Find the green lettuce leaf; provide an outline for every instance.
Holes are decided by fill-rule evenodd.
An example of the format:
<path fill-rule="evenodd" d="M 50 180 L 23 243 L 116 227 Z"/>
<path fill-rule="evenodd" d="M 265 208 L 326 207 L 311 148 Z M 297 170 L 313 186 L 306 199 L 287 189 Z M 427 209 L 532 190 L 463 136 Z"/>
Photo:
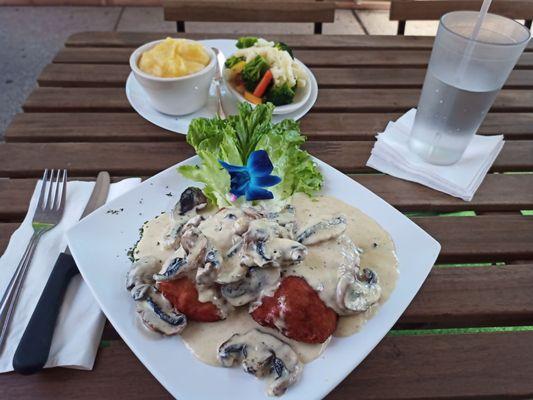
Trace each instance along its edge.
<path fill-rule="evenodd" d="M 185 177 L 191 180 L 205 184 L 203 191 L 211 204 L 215 204 L 221 207 L 231 205 L 226 195 L 230 189 L 230 178 L 227 172 L 219 163 L 217 157 L 206 151 L 199 150 L 198 153 L 203 162 L 199 165 L 189 165 L 179 167 L 179 172 Z"/>
<path fill-rule="evenodd" d="M 297 192 L 302 192 L 311 196 L 321 189 L 323 181 L 323 177 L 308 153 L 300 148 L 306 138 L 300 134 L 299 124 L 293 120 L 284 120 L 278 124 L 267 134 L 263 136 L 256 146 L 257 150 L 263 149 L 267 152 L 274 166 L 273 174 L 279 176 L 282 180 L 279 184 L 269 189 L 273 192 L 275 198 L 284 199 Z"/>
<path fill-rule="evenodd" d="M 297 192 L 302 192 L 312 195 L 322 188 L 323 177 L 307 152 L 300 148 L 306 138 L 300 132 L 299 124 L 293 120 L 285 120 L 276 124 L 272 123 L 272 113 L 274 108 L 273 104 L 262 104 L 253 108 L 247 103 L 240 103 L 238 114 L 230 116 L 224 120 L 217 117 L 211 119 L 199 118 L 192 120 L 186 140 L 195 149 L 202 162 L 199 166 L 179 166 L 179 171 L 184 177 L 204 184 L 204 192 L 210 201 L 220 207 L 232 204 L 228 198 L 230 187 L 230 177 L 226 170 L 220 165 L 219 160 L 235 165 L 245 165 L 250 154 L 256 150 L 266 150 L 274 166 L 273 174 L 283 178 L 279 184 L 269 188 L 273 193 L 275 199 L 282 200 Z"/>

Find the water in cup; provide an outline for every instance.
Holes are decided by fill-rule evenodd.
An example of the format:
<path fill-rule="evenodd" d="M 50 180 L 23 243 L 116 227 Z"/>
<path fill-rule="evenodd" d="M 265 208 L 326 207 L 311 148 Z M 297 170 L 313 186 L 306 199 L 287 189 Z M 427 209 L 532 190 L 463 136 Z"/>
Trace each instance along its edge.
<path fill-rule="evenodd" d="M 530 33 L 524 26 L 510 19 L 487 12 L 491 0 L 485 0 L 481 12 L 452 12 L 442 16 L 434 44 L 409 142 L 410 149 L 426 161 L 434 164 L 447 165 L 455 163 L 459 160 L 481 124 L 530 38 Z"/>
<path fill-rule="evenodd" d="M 488 81 L 484 84 L 477 79 L 465 79 L 460 87 L 457 82 L 447 82 L 428 69 L 424 84 L 424 90 L 420 99 L 410 141 L 410 149 L 429 162 L 437 164 L 451 164 L 458 161 L 484 119 L 494 100 L 500 88 L 494 86 L 494 82 Z"/>

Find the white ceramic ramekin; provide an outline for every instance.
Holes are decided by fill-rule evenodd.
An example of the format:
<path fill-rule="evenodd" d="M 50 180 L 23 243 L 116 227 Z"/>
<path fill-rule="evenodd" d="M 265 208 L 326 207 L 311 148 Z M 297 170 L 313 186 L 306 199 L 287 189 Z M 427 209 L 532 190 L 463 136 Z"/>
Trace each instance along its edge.
<path fill-rule="evenodd" d="M 210 58 L 209 64 L 203 69 L 193 74 L 175 78 L 163 78 L 150 75 L 140 70 L 138 66 L 138 61 L 141 54 L 148 50 L 163 40 L 158 40 L 146 44 L 136 49 L 130 56 L 130 66 L 136 79 L 143 88 L 155 109 L 163 113 L 173 115 L 183 115 L 192 113 L 200 109 L 206 104 L 209 93 L 209 88 L 214 76 L 217 59 L 212 49 L 204 46 Z"/>

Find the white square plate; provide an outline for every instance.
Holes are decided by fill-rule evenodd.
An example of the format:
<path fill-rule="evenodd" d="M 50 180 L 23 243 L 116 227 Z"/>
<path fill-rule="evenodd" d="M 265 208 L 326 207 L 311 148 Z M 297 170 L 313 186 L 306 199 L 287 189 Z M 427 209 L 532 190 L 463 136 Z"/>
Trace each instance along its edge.
<path fill-rule="evenodd" d="M 197 360 L 187 349 L 179 337 L 161 337 L 152 335 L 139 328 L 133 302 L 125 287 L 125 276 L 131 264 L 125 252 L 138 240 L 139 230 L 143 222 L 172 207 L 184 189 L 194 183 L 183 178 L 174 166 L 158 174 L 86 217 L 67 233 L 69 246 L 81 273 L 107 317 L 129 347 L 159 381 L 173 396 L 183 399 L 266 399 L 265 384 L 242 372 L 241 368 L 219 368 L 206 365 Z M 325 178 L 323 193 L 340 199 L 360 209 L 376 220 L 392 237 L 396 245 L 400 274 L 396 287 L 387 301 L 361 331 L 347 338 L 334 338 L 323 355 L 305 367 L 301 381 L 290 388 L 283 397 L 284 400 L 322 398 L 344 379 L 369 353 L 391 328 L 412 300 L 426 278 L 440 250 L 440 244 L 410 220 L 379 197 L 345 175 L 315 158 Z M 194 157 L 177 165 L 198 163 L 199 159 Z"/>

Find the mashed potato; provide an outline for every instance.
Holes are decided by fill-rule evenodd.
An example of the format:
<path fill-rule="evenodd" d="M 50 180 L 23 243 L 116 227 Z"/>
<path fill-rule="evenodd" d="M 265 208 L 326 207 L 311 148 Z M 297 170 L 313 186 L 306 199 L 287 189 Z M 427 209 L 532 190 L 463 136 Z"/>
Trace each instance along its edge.
<path fill-rule="evenodd" d="M 204 47 L 199 43 L 183 39 L 175 39 L 167 37 L 165 40 L 159 43 L 149 50 L 143 53 L 139 59 L 138 64 L 139 69 L 148 74 L 159 77 L 179 77 L 195 73 L 206 67 L 210 63 L 210 58 Z"/>

